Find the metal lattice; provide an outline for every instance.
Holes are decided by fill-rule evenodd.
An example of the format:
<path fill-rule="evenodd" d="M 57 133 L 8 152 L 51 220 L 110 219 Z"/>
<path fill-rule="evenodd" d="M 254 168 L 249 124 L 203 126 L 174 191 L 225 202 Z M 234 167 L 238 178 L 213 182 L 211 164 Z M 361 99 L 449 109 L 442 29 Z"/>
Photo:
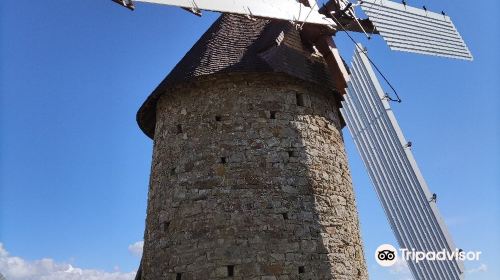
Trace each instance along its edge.
<path fill-rule="evenodd" d="M 468 48 L 449 17 L 445 15 L 432 12 L 385 0 L 363 0 L 361 6 L 362 10 L 366 13 L 380 34 L 385 40 L 391 49 L 395 50 L 462 59 L 468 60 L 472 60 L 473 58 Z"/>
<path fill-rule="evenodd" d="M 341 111 L 364 162 L 400 247 L 423 252 L 457 251 L 445 225 L 441 218 L 435 202 L 430 200 L 432 196 L 405 139 L 366 55 L 359 44 L 352 63 L 350 82 Z M 409 262 L 409 267 L 416 279 L 438 279 L 442 280 L 451 279 L 463 279 L 463 264 L 456 260 Z"/>

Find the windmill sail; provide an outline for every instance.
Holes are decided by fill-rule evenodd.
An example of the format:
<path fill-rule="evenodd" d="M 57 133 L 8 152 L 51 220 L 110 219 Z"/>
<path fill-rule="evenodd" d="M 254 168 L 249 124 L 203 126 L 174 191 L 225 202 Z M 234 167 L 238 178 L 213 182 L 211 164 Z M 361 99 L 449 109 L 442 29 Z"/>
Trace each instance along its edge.
<path fill-rule="evenodd" d="M 361 8 L 367 15 L 379 33 L 385 40 L 391 49 L 395 50 L 447 57 L 469 60 L 473 58 L 468 48 L 449 17 L 443 14 L 440 14 L 394 2 L 385 0 L 364 0 L 361 4 Z"/>
<path fill-rule="evenodd" d="M 316 5 L 308 7 L 294 0 L 210 0 L 135 0 L 135 2 L 142 2 L 159 4 L 176 6 L 194 10 L 204 10 L 245 15 L 266 18 L 286 20 L 288 21 L 303 22 L 331 26 L 337 26 L 332 20 L 319 13 Z"/>
<path fill-rule="evenodd" d="M 435 202 L 410 150 L 382 89 L 368 60 L 362 46 L 358 44 L 352 64 L 350 80 L 341 111 L 364 162 L 400 247 L 423 252 L 438 252 L 444 250 L 451 252 L 456 252 L 456 248 L 440 215 Z M 416 262 L 414 260 L 407 263 L 416 279 L 463 279 L 464 268 L 462 262 L 457 260 L 435 261 L 424 261 Z"/>

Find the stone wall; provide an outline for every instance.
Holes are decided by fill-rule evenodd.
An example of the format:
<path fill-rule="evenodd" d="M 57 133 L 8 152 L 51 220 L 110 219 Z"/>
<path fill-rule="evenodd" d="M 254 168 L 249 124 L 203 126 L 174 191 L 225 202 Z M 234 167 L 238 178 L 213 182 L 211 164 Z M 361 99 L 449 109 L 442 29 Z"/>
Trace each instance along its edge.
<path fill-rule="evenodd" d="M 333 92 L 278 74 L 230 74 L 209 76 L 188 85 L 179 86 L 163 96 L 158 103 L 152 169 L 148 200 L 147 221 L 141 279 L 146 280 L 171 279 L 179 280 L 204 279 L 242 279 L 269 280 L 302 279 L 366 279 L 367 275 L 360 236 L 354 195 L 340 128 L 338 103 Z"/>

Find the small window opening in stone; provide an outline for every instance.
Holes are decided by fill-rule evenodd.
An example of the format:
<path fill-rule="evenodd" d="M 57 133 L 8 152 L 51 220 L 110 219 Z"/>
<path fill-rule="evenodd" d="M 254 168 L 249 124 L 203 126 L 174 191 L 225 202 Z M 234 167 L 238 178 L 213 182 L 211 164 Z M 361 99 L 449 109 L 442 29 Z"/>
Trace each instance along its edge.
<path fill-rule="evenodd" d="M 234 276 L 234 265 L 228 265 L 227 268 L 227 276 L 230 277 Z"/>
<path fill-rule="evenodd" d="M 293 151 L 287 151 L 289 157 L 296 157 L 296 153 Z"/>
<path fill-rule="evenodd" d="M 289 219 L 288 214 L 289 213 L 282 213 L 282 216 L 284 220 L 288 220 Z"/>
<path fill-rule="evenodd" d="M 170 222 L 163 222 L 163 226 L 161 227 L 163 227 L 163 231 L 166 232 L 168 231 L 170 226 Z"/>
<path fill-rule="evenodd" d="M 296 96 L 296 102 L 297 106 L 305 106 L 304 103 L 305 105 L 304 99 L 304 95 L 299 93 L 297 93 Z"/>
<path fill-rule="evenodd" d="M 177 273 L 176 276 L 176 280 L 182 280 L 182 273 Z"/>
<path fill-rule="evenodd" d="M 270 111 L 270 119 L 276 119 L 276 117 L 277 111 Z"/>
<path fill-rule="evenodd" d="M 303 266 L 299 266 L 298 269 L 299 274 L 305 273 L 305 267 Z"/>
<path fill-rule="evenodd" d="M 170 171 L 170 175 L 175 175 L 176 173 L 176 168 L 172 168 Z"/>
<path fill-rule="evenodd" d="M 178 124 L 177 127 L 177 134 L 179 134 L 183 133 L 183 129 L 181 124 Z"/>
<path fill-rule="evenodd" d="M 226 164 L 227 162 L 226 157 L 221 157 L 220 160 L 221 165 L 222 164 Z"/>
<path fill-rule="evenodd" d="M 223 119 L 222 118 L 220 115 L 216 115 L 215 118 L 216 121 L 219 122 Z"/>

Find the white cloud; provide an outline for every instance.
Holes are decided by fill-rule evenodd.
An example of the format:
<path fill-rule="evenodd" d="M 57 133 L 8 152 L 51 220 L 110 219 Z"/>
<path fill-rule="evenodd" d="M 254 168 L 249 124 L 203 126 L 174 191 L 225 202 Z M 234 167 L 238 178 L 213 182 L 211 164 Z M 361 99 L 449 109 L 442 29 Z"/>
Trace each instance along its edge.
<path fill-rule="evenodd" d="M 486 264 L 480 264 L 479 267 L 472 269 L 467 270 L 467 273 L 472 273 L 485 272 L 489 269 L 488 268 Z"/>
<path fill-rule="evenodd" d="M 143 252 L 143 248 L 144 242 L 142 241 L 138 241 L 133 244 L 129 245 L 128 248 L 129 252 L 136 256 L 141 257 Z"/>
<path fill-rule="evenodd" d="M 411 273 L 407 264 L 406 261 L 401 258 L 398 258 L 395 264 L 389 268 L 389 271 L 391 274 L 400 276 L 400 279 L 411 279 Z"/>
<path fill-rule="evenodd" d="M 33 261 L 28 261 L 16 256 L 11 256 L 0 242 L 0 272 L 9 280 L 132 280 L 135 276 L 135 272 L 126 273 L 117 271 L 113 272 L 108 272 L 91 269 L 85 269 L 74 267 L 70 264 L 66 263 L 59 263 L 49 258 L 45 258 Z"/>

